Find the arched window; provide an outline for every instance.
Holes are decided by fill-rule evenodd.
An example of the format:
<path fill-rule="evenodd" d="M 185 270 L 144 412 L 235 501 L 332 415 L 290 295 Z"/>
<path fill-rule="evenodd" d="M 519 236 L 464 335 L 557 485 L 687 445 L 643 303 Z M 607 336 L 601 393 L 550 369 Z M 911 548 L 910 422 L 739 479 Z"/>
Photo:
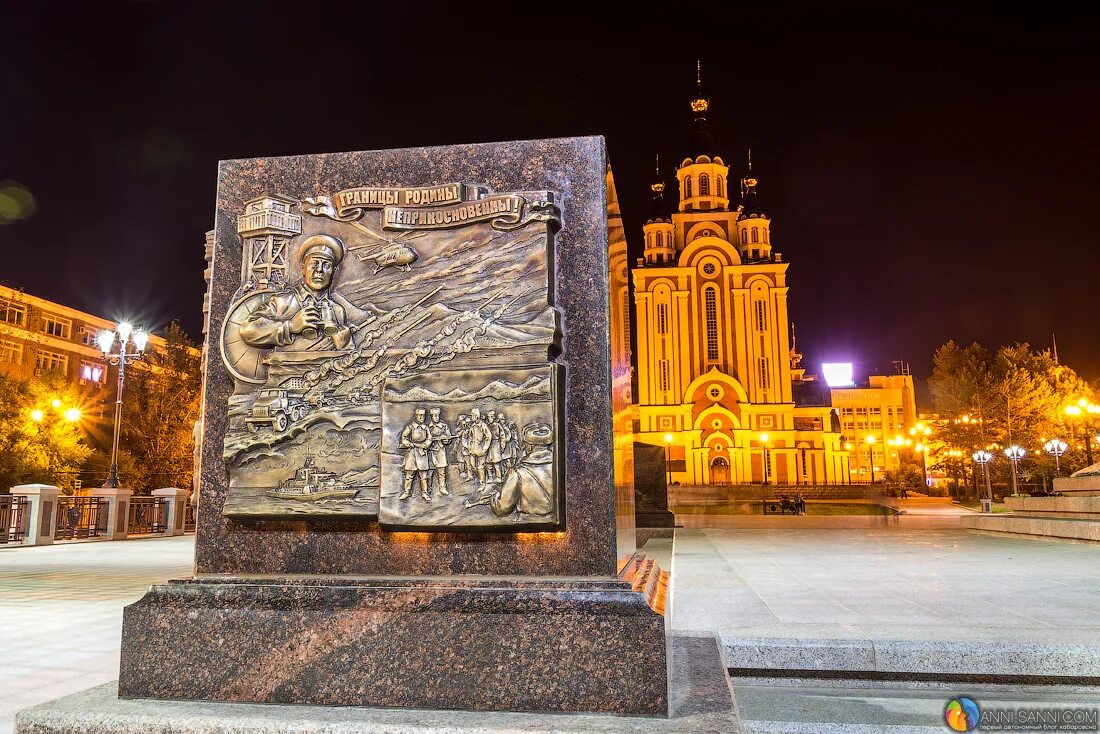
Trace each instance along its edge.
<path fill-rule="evenodd" d="M 704 293 L 704 301 L 707 359 L 712 362 L 719 361 L 718 317 L 717 312 L 717 293 L 715 288 L 707 288 Z"/>
<path fill-rule="evenodd" d="M 754 302 L 755 316 L 755 327 L 758 332 L 766 331 L 767 323 L 766 305 L 763 299 L 759 299 Z"/>
<path fill-rule="evenodd" d="M 742 230 L 741 233 L 741 243 L 743 244 L 747 244 L 748 238 L 748 234 L 747 230 Z"/>
<path fill-rule="evenodd" d="M 768 245 L 768 229 L 764 227 L 763 232 L 763 242 Z"/>
<path fill-rule="evenodd" d="M 703 302 L 704 318 L 706 322 L 706 361 L 718 362 L 718 293 L 715 288 L 707 288 L 703 295 Z"/>
<path fill-rule="evenodd" d="M 668 305 L 663 303 L 657 305 L 657 318 L 658 334 L 668 334 Z"/>
<path fill-rule="evenodd" d="M 693 195 L 693 188 L 692 179 L 690 175 L 685 178 L 685 198 L 691 198 Z"/>
<path fill-rule="evenodd" d="M 630 331 L 630 310 L 629 289 L 624 287 L 622 291 L 622 327 L 624 352 L 629 351 L 631 342 Z"/>
<path fill-rule="evenodd" d="M 759 240 L 758 236 L 759 232 L 757 227 L 752 227 L 752 242 L 756 244 Z"/>
<path fill-rule="evenodd" d="M 718 197 L 724 197 L 724 181 L 723 177 L 719 175 L 720 176 L 716 176 L 716 192 Z"/>
<path fill-rule="evenodd" d="M 708 196 L 710 192 L 710 182 L 708 174 L 702 174 L 700 178 L 700 196 Z"/>

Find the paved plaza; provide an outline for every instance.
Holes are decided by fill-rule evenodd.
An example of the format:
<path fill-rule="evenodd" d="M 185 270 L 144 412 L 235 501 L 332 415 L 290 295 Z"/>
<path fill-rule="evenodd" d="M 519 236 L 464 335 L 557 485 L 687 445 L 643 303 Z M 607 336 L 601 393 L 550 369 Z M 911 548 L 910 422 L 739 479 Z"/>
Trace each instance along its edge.
<path fill-rule="evenodd" d="M 982 535 L 952 528 L 907 526 L 903 523 L 880 527 L 686 529 L 677 531 L 672 566 L 672 625 L 679 630 L 717 631 L 724 640 L 731 667 L 888 671 L 890 665 L 928 664 L 952 644 L 964 665 L 1011 670 L 1013 665 L 1055 665 L 1060 676 L 1093 676 L 1100 654 L 1100 546 Z M 191 574 L 193 537 L 78 543 L 0 551 L 0 734 L 12 731 L 14 711 L 117 678 L 122 607 L 142 596 L 149 584 Z M 990 701 L 1097 705 L 1100 697 L 1093 688 L 963 685 L 961 692 L 941 683 L 922 686 L 886 681 L 777 681 L 767 676 L 734 680 L 739 704 L 748 732 L 884 731 L 876 724 L 894 723 L 896 732 L 943 731 L 936 717 L 949 693 L 969 692 Z"/>
<path fill-rule="evenodd" d="M 11 733 L 15 711 L 118 678 L 123 607 L 141 597 L 152 583 L 192 574 L 194 536 L 108 542 L 81 542 L 38 547 L 0 549 L 0 706 L 0 734 Z"/>
<path fill-rule="evenodd" d="M 1100 545 L 979 534 L 955 528 L 897 525 L 794 529 L 799 518 L 787 518 L 787 526 L 681 530 L 677 532 L 672 573 L 672 625 L 676 629 L 718 632 L 725 643 L 730 668 L 979 674 L 1097 678 L 1100 672 Z"/>

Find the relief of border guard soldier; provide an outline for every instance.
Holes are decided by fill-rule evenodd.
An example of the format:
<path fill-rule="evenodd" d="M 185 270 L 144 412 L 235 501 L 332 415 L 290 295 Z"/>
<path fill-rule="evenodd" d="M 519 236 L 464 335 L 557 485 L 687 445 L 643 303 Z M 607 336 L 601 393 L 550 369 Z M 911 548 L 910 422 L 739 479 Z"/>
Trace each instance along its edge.
<path fill-rule="evenodd" d="M 341 350 L 347 348 L 352 341 L 352 330 L 348 325 L 346 308 L 333 297 L 332 284 L 340 264 L 345 256 L 344 244 L 337 238 L 329 235 L 319 234 L 305 238 L 299 246 L 296 254 L 301 267 L 302 279 L 292 286 L 271 295 L 265 304 L 251 314 L 240 330 L 241 338 L 251 346 L 265 348 L 281 348 L 298 351 L 316 351 Z"/>

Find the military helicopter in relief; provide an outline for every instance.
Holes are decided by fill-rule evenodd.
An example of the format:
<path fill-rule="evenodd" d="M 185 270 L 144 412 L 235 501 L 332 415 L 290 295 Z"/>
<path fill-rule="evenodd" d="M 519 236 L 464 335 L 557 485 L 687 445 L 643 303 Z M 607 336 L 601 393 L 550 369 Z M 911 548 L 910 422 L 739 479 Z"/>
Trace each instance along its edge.
<path fill-rule="evenodd" d="M 374 274 L 391 267 L 403 268 L 406 272 L 411 271 L 411 265 L 419 259 L 418 254 L 411 248 L 399 242 L 391 241 L 378 252 L 371 255 L 360 255 L 361 259 L 374 262 Z"/>

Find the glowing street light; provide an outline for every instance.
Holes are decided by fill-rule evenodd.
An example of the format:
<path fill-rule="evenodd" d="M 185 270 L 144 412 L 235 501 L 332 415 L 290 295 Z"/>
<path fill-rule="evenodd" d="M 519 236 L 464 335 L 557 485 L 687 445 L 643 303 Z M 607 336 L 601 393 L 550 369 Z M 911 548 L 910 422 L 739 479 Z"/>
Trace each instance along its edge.
<path fill-rule="evenodd" d="M 931 428 L 927 426 L 922 422 L 918 422 L 914 427 L 910 428 L 909 433 L 918 442 L 914 450 L 921 455 L 922 463 L 922 476 L 925 487 L 929 485 L 927 467 L 928 437 L 932 433 Z M 969 423 L 969 416 L 964 416 L 965 421 Z"/>
<path fill-rule="evenodd" d="M 1090 434 L 1090 428 L 1088 415 L 1094 415 L 1100 413 L 1100 406 L 1097 405 L 1084 398 L 1080 398 L 1075 405 L 1074 403 L 1065 407 L 1065 412 L 1070 418 L 1077 419 L 1081 419 L 1083 425 L 1083 429 L 1082 433 L 1085 444 L 1087 465 L 1093 465 L 1092 442 L 1093 438 Z M 1071 438 L 1077 434 L 1074 430 Z"/>
<path fill-rule="evenodd" d="M 1013 445 L 1005 449 L 1005 454 L 1012 462 L 1012 481 L 1013 495 L 1018 495 L 1018 462 L 1025 456 L 1026 452 L 1024 449 L 1016 445 Z"/>
<path fill-rule="evenodd" d="M 1046 452 L 1054 456 L 1056 463 L 1056 476 L 1060 474 L 1060 456 L 1064 454 L 1068 447 L 1067 443 L 1059 439 L 1051 439 L 1045 443 L 1043 447 Z"/>
<path fill-rule="evenodd" d="M 983 501 L 983 512 L 992 512 L 991 508 L 993 497 L 990 480 L 988 464 L 992 460 L 993 456 L 990 452 L 983 450 L 979 450 L 974 452 L 972 456 L 973 460 L 981 466 L 983 470 L 986 486 L 988 498 L 988 506 Z"/>
<path fill-rule="evenodd" d="M 106 330 L 99 333 L 96 340 L 104 357 L 110 364 L 118 366 L 118 373 L 111 463 L 109 475 L 102 487 L 119 488 L 118 467 L 118 455 L 125 370 L 126 364 L 142 360 L 148 340 L 148 333 L 139 329 L 135 331 L 129 322 L 120 322 L 117 326 L 118 352 L 112 352 L 116 338 L 116 332 Z M 127 348 L 131 343 L 136 351 L 130 353 Z"/>

